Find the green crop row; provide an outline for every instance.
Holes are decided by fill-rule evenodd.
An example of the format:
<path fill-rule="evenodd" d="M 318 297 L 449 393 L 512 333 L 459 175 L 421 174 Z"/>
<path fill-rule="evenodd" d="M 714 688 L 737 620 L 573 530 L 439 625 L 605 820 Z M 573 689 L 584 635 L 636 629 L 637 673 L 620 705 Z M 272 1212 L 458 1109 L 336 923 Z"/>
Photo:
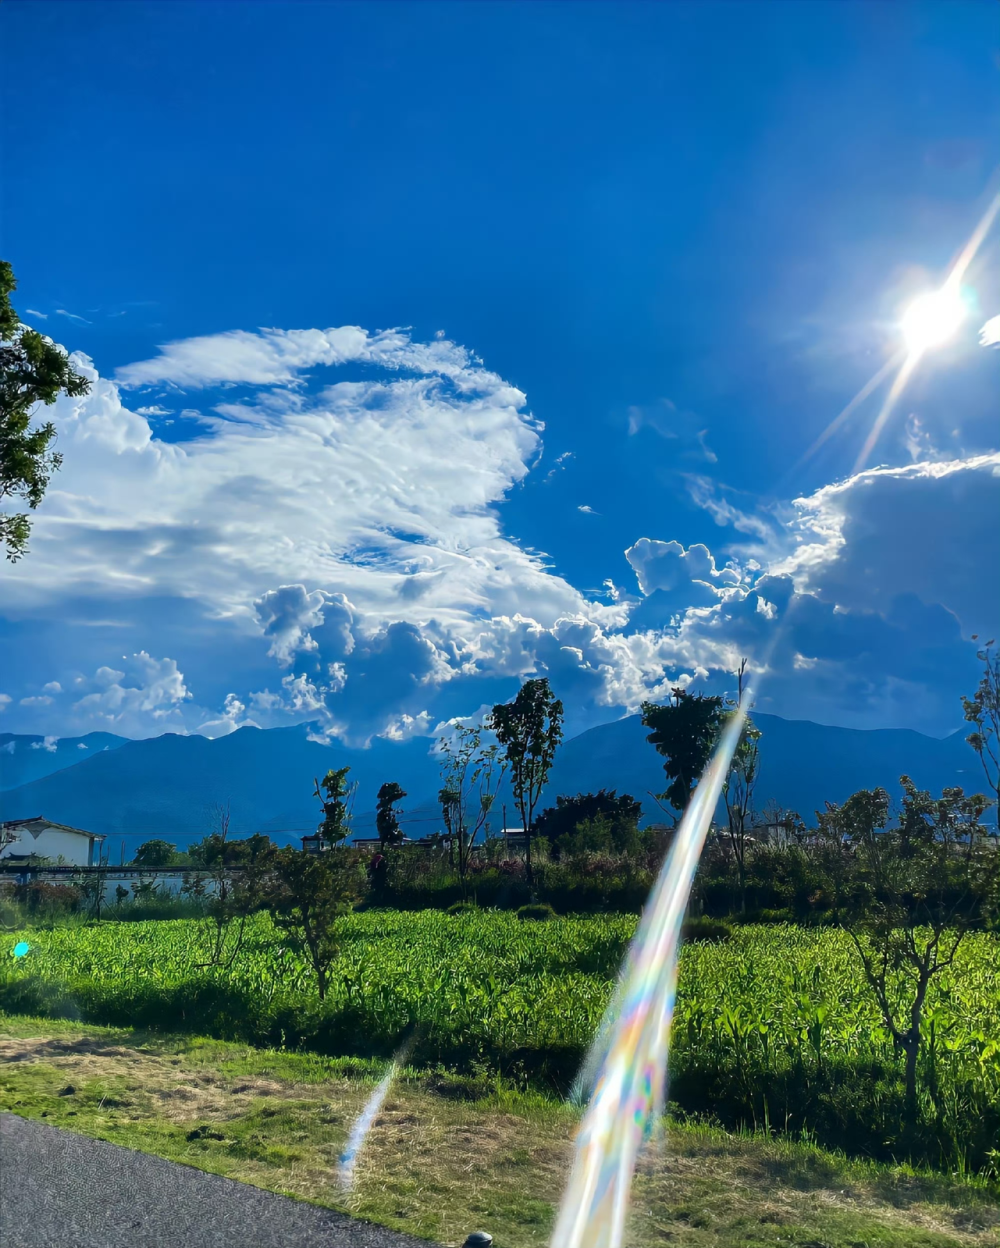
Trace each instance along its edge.
<path fill-rule="evenodd" d="M 259 1043 L 297 1045 L 328 1052 L 386 1054 L 415 1030 L 417 1059 L 547 1081 L 562 1090 L 568 1085 L 601 1018 L 636 919 L 623 915 L 525 923 L 508 914 L 370 911 L 341 920 L 340 954 L 327 1001 L 319 1002 L 311 972 L 260 913 L 252 918 L 245 947 L 229 968 L 208 966 L 209 926 L 198 920 L 101 925 L 9 934 L 0 961 L 0 1008 L 66 1014 L 96 1022 L 190 1030 Z M 901 1060 L 881 1022 L 848 939 L 835 929 L 741 928 L 724 944 L 694 943 L 683 949 L 671 1051 L 671 1100 L 681 1109 L 713 1115 L 726 1124 L 749 1123 L 812 1133 L 827 1143 L 882 1157 L 900 1152 Z M 934 983 L 928 1009 L 921 1074 L 924 1160 L 983 1171 L 996 1163 L 1000 1132 L 1000 941 L 987 933 L 968 937 L 954 966 Z M 31 944 L 26 957 L 11 957 L 15 940 Z"/>

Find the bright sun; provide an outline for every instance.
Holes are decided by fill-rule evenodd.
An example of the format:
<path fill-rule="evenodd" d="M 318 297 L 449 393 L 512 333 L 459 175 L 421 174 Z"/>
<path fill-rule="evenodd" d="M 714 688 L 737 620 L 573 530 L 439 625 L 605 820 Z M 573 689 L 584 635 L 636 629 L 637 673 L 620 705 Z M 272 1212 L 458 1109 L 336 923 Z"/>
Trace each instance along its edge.
<path fill-rule="evenodd" d="M 957 290 L 946 287 L 938 291 L 921 295 L 910 304 L 901 320 L 901 329 L 911 353 L 918 354 L 929 348 L 943 344 L 956 333 L 966 314 L 966 310 Z"/>

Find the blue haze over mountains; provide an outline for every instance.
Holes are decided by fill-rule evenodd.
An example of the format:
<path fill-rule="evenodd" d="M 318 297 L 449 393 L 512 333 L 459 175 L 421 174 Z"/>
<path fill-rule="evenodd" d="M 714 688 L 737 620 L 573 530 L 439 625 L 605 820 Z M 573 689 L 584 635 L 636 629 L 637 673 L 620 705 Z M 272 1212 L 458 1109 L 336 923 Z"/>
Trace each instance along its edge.
<path fill-rule="evenodd" d="M 397 780 L 407 792 L 402 822 L 412 838 L 441 829 L 435 797 L 441 782 L 426 736 L 401 743 L 376 738 L 368 750 L 325 745 L 308 740 L 308 725 L 266 730 L 246 728 L 214 740 L 198 735 L 167 734 L 144 740 L 129 740 L 104 732 L 57 740 L 0 733 L 0 819 L 40 816 L 108 835 L 113 860 L 121 854 L 120 837 L 125 837 L 126 858 L 140 841 L 160 836 L 183 847 L 213 829 L 214 807 L 229 802 L 234 836 L 260 830 L 283 842 L 315 830 L 319 811 L 312 782 L 329 768 L 350 764 L 352 778 L 359 782 L 354 824 L 356 836 L 374 835 L 374 798 L 382 781 Z M 757 797 L 759 808 L 770 799 L 802 813 L 808 822 L 826 800 L 841 801 L 859 788 L 883 785 L 894 795 L 903 772 L 934 793 L 951 784 L 979 792 L 985 785 L 978 759 L 966 742 L 964 728 L 941 740 L 906 729 L 853 730 L 757 713 L 754 718 L 761 731 L 762 768 Z M 585 731 L 561 745 L 543 804 L 554 804 L 555 795 L 615 788 L 641 799 L 646 821 L 663 818 L 648 793 L 665 787 L 661 763 L 637 715 Z M 505 800 L 508 825 L 520 823 L 509 794 L 500 792 L 492 826 L 501 827 Z"/>

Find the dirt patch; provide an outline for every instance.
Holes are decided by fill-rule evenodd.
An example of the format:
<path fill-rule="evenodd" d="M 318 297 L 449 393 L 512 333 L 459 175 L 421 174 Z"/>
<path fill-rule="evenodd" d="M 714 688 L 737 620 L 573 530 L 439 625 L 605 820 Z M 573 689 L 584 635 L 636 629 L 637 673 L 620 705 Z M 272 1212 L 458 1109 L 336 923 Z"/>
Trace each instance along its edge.
<path fill-rule="evenodd" d="M 62 1038 L 30 1038 L 0 1039 L 0 1062 L 39 1061 L 55 1062 L 62 1058 L 75 1058 L 91 1056 L 122 1060 L 140 1060 L 146 1056 L 136 1049 L 110 1044 L 98 1038 L 84 1037 L 70 1039 Z"/>
<path fill-rule="evenodd" d="M 67 1039 L 29 1038 L 0 1039 L 0 1063 L 44 1063 L 59 1070 L 68 1085 L 76 1087 L 91 1081 L 112 1078 L 127 1091 L 140 1095 L 150 1112 L 172 1123 L 181 1123 L 194 1118 L 214 1118 L 220 1120 L 242 1116 L 255 1098 L 293 1095 L 300 1099 L 319 1096 L 319 1088 L 300 1088 L 269 1079 L 246 1078 L 236 1081 L 214 1072 L 185 1070 L 181 1059 L 164 1056 L 138 1048 L 131 1048 L 89 1037 Z"/>

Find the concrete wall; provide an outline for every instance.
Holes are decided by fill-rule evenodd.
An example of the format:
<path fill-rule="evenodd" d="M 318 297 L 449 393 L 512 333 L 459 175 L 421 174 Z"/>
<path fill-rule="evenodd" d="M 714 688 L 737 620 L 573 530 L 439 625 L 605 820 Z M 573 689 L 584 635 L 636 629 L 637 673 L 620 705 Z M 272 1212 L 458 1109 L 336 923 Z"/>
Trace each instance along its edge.
<path fill-rule="evenodd" d="M 179 895 L 186 882 L 201 878 L 204 886 L 205 895 L 210 895 L 216 891 L 215 880 L 200 873 L 179 871 L 172 869 L 142 870 L 132 867 L 103 869 L 103 905 L 115 905 L 117 888 L 122 887 L 128 890 L 130 900 L 135 894 L 135 888 L 145 883 L 150 883 L 160 895 L 168 894 L 175 896 Z M 75 885 L 99 873 L 96 869 L 79 871 L 39 868 L 15 874 L 0 874 L 0 883 L 13 881 L 19 878 L 27 878 L 50 884 Z"/>
<path fill-rule="evenodd" d="M 198 879 L 200 873 L 176 871 L 143 871 L 127 867 L 107 870 L 105 874 L 103 895 L 105 904 L 114 904 L 116 897 L 116 889 L 120 886 L 128 889 L 131 898 L 134 894 L 135 888 L 146 883 L 151 884 L 161 895 L 169 893 L 173 896 L 179 895 L 186 882 Z M 203 875 L 201 877 L 206 895 L 215 892 L 215 881 Z"/>
<path fill-rule="evenodd" d="M 47 828 L 36 836 L 26 829 L 11 828 L 7 833 L 13 833 L 16 839 L 0 850 L 0 858 L 16 854 L 33 854 L 55 862 L 61 857 L 67 865 L 88 866 L 91 861 L 91 846 L 96 843 L 88 836 Z"/>

